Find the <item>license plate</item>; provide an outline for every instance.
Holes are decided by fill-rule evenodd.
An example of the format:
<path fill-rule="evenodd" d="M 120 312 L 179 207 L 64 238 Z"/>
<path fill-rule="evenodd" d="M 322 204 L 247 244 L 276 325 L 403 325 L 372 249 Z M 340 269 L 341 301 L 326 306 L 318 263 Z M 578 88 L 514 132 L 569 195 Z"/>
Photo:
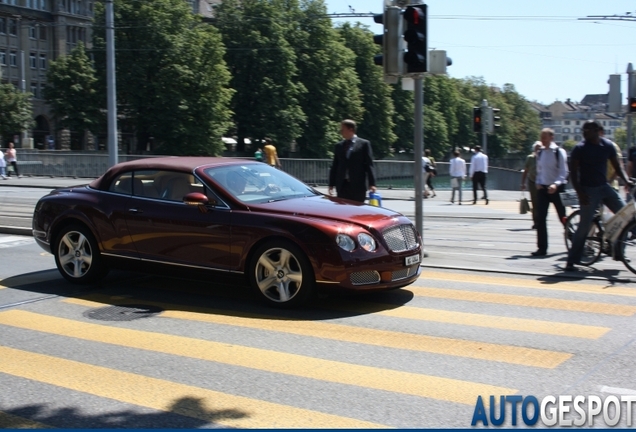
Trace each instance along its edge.
<path fill-rule="evenodd" d="M 405 266 L 407 266 L 415 264 L 420 262 L 420 254 L 416 254 L 416 255 L 409 256 L 405 258 Z"/>

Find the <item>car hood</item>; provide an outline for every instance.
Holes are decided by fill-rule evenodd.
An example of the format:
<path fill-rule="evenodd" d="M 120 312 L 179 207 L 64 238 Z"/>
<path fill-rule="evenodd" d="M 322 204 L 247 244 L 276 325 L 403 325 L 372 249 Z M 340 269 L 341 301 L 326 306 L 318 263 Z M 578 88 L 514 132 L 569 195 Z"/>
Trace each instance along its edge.
<path fill-rule="evenodd" d="M 284 200 L 250 206 L 252 209 L 262 211 L 269 213 L 278 213 L 291 215 L 295 216 L 317 218 L 369 226 L 377 225 L 381 221 L 391 220 L 402 215 L 394 211 L 385 208 L 355 203 L 337 198 L 325 196 L 315 196 L 311 197 Z"/>

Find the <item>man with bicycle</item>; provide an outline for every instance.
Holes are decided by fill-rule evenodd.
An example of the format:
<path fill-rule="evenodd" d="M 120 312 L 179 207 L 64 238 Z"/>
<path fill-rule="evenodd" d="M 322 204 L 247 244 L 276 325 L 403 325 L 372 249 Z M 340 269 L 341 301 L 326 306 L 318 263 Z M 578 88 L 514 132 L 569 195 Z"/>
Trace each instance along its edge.
<path fill-rule="evenodd" d="M 614 214 L 626 205 L 616 190 L 611 187 L 607 180 L 607 163 L 610 162 L 621 179 L 629 186 L 633 186 L 633 182 L 629 180 L 618 161 L 617 153 L 612 143 L 600 136 L 598 123 L 589 119 L 582 127 L 584 139 L 573 148 L 570 157 L 570 177 L 572 184 L 578 195 L 580 206 L 580 220 L 578 228 L 575 233 L 569 253 L 565 271 L 576 271 L 575 264 L 579 264 L 582 254 L 584 245 L 596 211 L 600 204 L 605 204 Z"/>

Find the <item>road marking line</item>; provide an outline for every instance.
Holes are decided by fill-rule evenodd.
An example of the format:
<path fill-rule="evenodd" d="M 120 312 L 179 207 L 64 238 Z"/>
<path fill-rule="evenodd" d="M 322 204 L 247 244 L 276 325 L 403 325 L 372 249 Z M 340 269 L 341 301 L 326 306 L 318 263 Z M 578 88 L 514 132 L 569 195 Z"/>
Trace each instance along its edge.
<path fill-rule="evenodd" d="M 608 393 L 622 395 L 636 395 L 636 389 L 630 389 L 613 387 L 605 386 L 600 386 L 600 391 L 604 393 Z"/>
<path fill-rule="evenodd" d="M 340 428 L 385 428 L 385 426 L 359 420 L 238 396 L 230 395 L 215 391 L 102 367 L 6 347 L 0 347 L 0 372 L 114 400 L 237 428 L 315 428 L 319 427 Z"/>
<path fill-rule="evenodd" d="M 470 313 L 404 306 L 399 306 L 387 304 L 383 307 L 376 303 L 363 303 L 359 302 L 347 304 L 341 300 L 342 307 L 333 307 L 335 309 L 366 314 L 374 314 L 393 317 L 471 326 L 551 335 L 589 339 L 598 339 L 611 330 L 611 328 L 528 319 L 504 317 Z"/>
<path fill-rule="evenodd" d="M 411 285 L 407 289 L 412 291 L 419 297 L 426 297 L 478 302 L 520 306 L 584 312 L 613 315 L 626 316 L 633 316 L 636 312 L 636 306 L 623 305 L 572 300 L 517 295 L 497 293 L 491 293 L 453 289 L 446 289 Z"/>
<path fill-rule="evenodd" d="M 53 317 L 24 311 L 13 310 L 0 313 L 0 324 L 85 340 L 139 349 L 243 367 L 251 369 L 379 390 L 472 405 L 474 405 L 477 396 L 487 394 L 512 394 L 517 392 L 513 389 L 478 383 L 369 366 L 358 365 L 262 349 L 150 332 L 118 328 Z"/>
<path fill-rule="evenodd" d="M 435 280 L 476 284 L 485 284 L 518 288 L 541 289 L 559 291 L 576 292 L 590 294 L 612 295 L 630 297 L 636 297 L 636 289 L 624 287 L 604 287 L 581 284 L 560 280 L 555 280 L 552 282 L 544 282 L 536 280 L 508 278 L 504 277 L 497 277 L 474 274 L 465 274 L 437 272 L 424 269 L 419 278 L 421 280 Z"/>
<path fill-rule="evenodd" d="M 165 303 L 129 298 L 122 302 L 108 296 L 92 295 L 85 297 L 94 300 L 68 299 L 64 302 L 89 307 L 102 307 L 106 304 L 118 303 L 118 305 L 140 303 L 165 309 L 161 316 L 170 318 L 257 329 L 348 342 L 393 348 L 507 363 L 535 367 L 554 368 L 571 358 L 573 354 L 531 348 L 456 339 L 382 330 L 312 321 L 301 321 L 261 314 L 253 314 L 231 310 L 224 310 L 178 305 L 179 310 L 175 310 L 175 305 Z"/>

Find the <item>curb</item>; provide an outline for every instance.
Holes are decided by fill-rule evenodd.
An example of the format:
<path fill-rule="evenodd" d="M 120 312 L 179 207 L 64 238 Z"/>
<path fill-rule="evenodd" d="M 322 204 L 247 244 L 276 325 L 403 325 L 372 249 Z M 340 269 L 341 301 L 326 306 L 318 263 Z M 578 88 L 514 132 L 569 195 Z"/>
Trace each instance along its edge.
<path fill-rule="evenodd" d="M 0 234 L 4 234 L 17 235 L 33 237 L 32 229 L 30 228 L 15 227 L 9 226 L 0 226 Z"/>

